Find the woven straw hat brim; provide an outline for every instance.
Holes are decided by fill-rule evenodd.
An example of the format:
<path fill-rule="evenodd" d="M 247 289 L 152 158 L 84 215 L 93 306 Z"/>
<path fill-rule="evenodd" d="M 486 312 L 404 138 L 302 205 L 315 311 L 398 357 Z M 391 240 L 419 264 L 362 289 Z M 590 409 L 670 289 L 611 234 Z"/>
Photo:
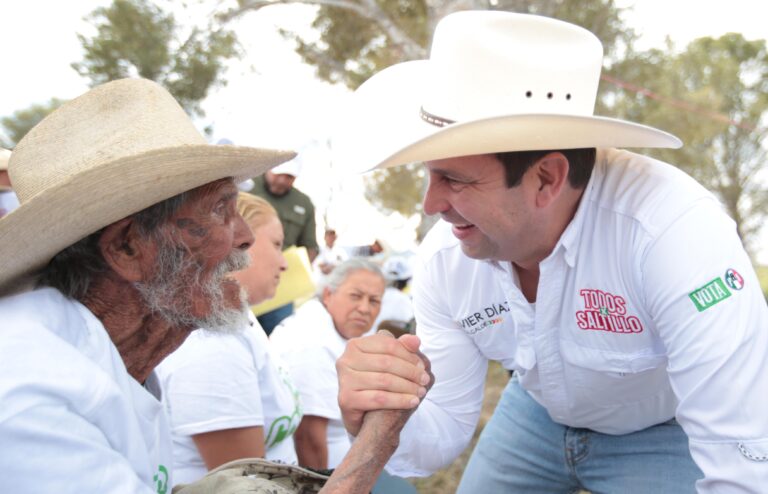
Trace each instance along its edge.
<path fill-rule="evenodd" d="M 58 186 L 46 188 L 0 220 L 0 293 L 6 293 L 28 282 L 29 275 L 39 270 L 56 254 L 66 247 L 112 223 L 178 194 L 226 177 L 234 177 L 238 180 L 260 175 L 270 168 L 295 156 L 294 152 L 231 146 L 218 146 L 202 144 L 162 148 L 115 160 L 93 169 L 75 175 Z"/>
<path fill-rule="evenodd" d="M 608 117 L 552 113 L 488 115 L 439 127 L 423 120 L 420 115 L 424 95 L 429 93 L 429 60 L 405 62 L 391 66 L 374 75 L 357 89 L 350 100 L 347 112 L 333 140 L 334 164 L 344 170 L 358 172 L 452 157 L 499 152 L 600 147 L 664 148 L 679 148 L 683 144 L 677 137 L 656 128 Z"/>

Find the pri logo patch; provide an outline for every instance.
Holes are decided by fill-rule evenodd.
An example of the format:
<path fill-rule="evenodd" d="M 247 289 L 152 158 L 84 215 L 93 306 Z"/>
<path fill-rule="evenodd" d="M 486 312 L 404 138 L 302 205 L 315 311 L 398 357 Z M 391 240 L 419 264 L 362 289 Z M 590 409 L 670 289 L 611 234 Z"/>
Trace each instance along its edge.
<path fill-rule="evenodd" d="M 737 291 L 742 289 L 744 285 L 744 280 L 742 276 L 738 272 L 733 269 L 728 269 L 725 274 L 724 278 L 727 285 L 732 289 Z"/>
<path fill-rule="evenodd" d="M 575 312 L 577 325 L 581 330 L 599 330 L 617 333 L 639 333 L 643 331 L 643 326 L 639 318 L 628 314 L 625 299 L 621 296 L 595 289 L 581 289 L 579 293 L 583 301 L 585 310 Z"/>
<path fill-rule="evenodd" d="M 744 286 L 744 279 L 735 269 L 728 269 L 723 277 L 714 279 L 702 287 L 690 293 L 689 296 L 693 302 L 697 310 L 701 312 L 708 309 L 722 301 L 730 297 L 732 293 L 729 289 L 737 291 L 741 290 Z"/>

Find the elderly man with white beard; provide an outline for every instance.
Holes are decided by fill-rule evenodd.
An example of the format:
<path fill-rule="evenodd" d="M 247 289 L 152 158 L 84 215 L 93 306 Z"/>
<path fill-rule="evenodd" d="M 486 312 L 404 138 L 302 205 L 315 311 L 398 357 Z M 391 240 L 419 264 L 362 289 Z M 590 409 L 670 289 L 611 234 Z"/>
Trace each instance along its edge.
<path fill-rule="evenodd" d="M 143 79 L 125 79 L 100 86 L 64 105 L 37 125 L 14 149 L 8 169 L 22 204 L 0 221 L 0 344 L 3 372 L 0 381 L 0 492 L 116 492 L 169 493 L 171 482 L 171 438 L 159 399 L 153 368 L 179 346 L 194 328 L 237 328 L 247 324 L 247 310 L 238 283 L 227 274 L 246 266 L 253 235 L 236 208 L 236 180 L 257 175 L 295 155 L 291 152 L 207 144 L 173 97 L 157 84 Z M 357 458 L 329 484 L 329 492 L 366 492 L 370 470 L 384 464 L 367 441 Z M 373 425 L 372 441 L 391 439 L 395 447 L 398 435 L 377 434 L 403 422 L 403 414 L 387 416 Z"/>

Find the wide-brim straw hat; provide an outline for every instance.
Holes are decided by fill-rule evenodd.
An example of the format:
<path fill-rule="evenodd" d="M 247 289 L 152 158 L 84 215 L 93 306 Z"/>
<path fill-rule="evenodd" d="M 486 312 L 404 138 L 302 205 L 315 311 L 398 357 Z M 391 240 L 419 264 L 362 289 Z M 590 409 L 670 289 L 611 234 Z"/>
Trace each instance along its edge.
<path fill-rule="evenodd" d="M 603 58 L 602 44 L 592 33 L 578 26 L 546 17 L 497 11 L 465 11 L 448 15 L 437 23 L 429 59 L 396 64 L 372 76 L 355 91 L 333 140 L 334 164 L 346 170 L 365 170 L 460 156 L 513 151 L 571 149 L 597 147 L 681 147 L 680 139 L 658 129 L 621 120 L 593 115 Z"/>
<path fill-rule="evenodd" d="M 4 148 L 0 147 L 0 171 L 6 171 L 8 168 L 8 163 L 11 153 L 11 151 Z M 12 188 L 6 185 L 0 184 L 0 192 L 8 190 Z"/>
<path fill-rule="evenodd" d="M 226 177 L 241 180 L 261 174 L 268 169 L 295 156 L 294 152 L 227 145 L 209 145 L 174 98 L 160 85 L 144 79 L 123 79 L 99 86 L 60 107 L 35 126 L 15 147 L 9 162 L 10 178 L 21 205 L 0 220 L 0 293 L 11 291 L 30 282 L 30 276 L 66 247 L 112 223 L 178 194 Z"/>

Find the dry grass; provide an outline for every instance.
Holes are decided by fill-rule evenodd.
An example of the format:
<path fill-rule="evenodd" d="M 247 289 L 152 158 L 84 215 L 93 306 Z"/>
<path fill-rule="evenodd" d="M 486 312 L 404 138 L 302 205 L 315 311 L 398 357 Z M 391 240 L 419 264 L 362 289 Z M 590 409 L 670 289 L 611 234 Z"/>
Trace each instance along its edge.
<path fill-rule="evenodd" d="M 756 266 L 757 275 L 760 281 L 763 292 L 768 300 L 768 266 Z"/>
<path fill-rule="evenodd" d="M 486 380 L 483 405 L 478 428 L 469 446 L 450 466 L 437 472 L 428 478 L 416 479 L 413 482 L 420 494 L 446 494 L 455 492 L 466 464 L 478 438 L 480 432 L 491 416 L 501 393 L 509 380 L 509 374 L 496 362 L 491 362 Z"/>

